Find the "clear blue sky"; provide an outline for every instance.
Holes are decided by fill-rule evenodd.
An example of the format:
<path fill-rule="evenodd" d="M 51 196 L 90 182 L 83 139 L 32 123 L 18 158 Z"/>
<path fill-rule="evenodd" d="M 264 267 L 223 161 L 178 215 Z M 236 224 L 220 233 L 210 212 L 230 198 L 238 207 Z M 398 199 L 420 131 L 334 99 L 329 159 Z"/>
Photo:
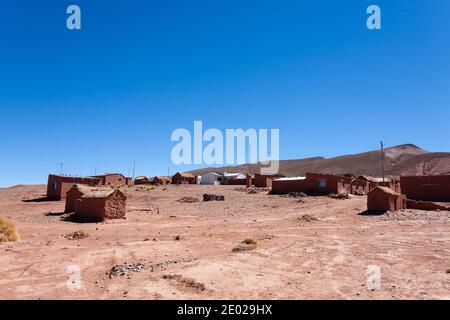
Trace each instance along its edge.
<path fill-rule="evenodd" d="M 280 128 L 281 158 L 299 158 L 319 155 L 327 157 L 376 149 L 381 138 L 389 145 L 413 143 L 431 151 L 450 151 L 450 2 L 446 0 L 353 0 L 332 1 L 270 0 L 109 1 L 15 0 L 0 2 L 0 186 L 24 183 L 45 183 L 48 172 L 58 172 L 61 161 L 66 173 L 89 175 L 98 167 L 98 172 L 120 171 L 126 174 L 135 160 L 137 175 L 166 174 L 169 166 L 172 172 L 193 168 L 178 168 L 171 164 L 170 151 L 174 144 L 169 139 L 175 128 L 192 128 L 194 120 L 202 120 L 206 128 Z M 366 7 L 376 3 L 382 8 L 382 31 L 369 31 L 366 27 Z M 71 4 L 80 5 L 82 12 L 82 31 L 69 31 L 66 27 L 66 7 Z"/>

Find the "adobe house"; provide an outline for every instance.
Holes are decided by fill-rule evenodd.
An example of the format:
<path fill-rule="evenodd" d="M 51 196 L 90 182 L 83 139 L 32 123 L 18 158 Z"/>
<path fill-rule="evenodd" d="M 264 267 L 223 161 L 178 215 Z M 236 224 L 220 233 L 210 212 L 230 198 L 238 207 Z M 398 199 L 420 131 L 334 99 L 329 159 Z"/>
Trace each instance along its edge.
<path fill-rule="evenodd" d="M 255 174 L 254 181 L 254 186 L 257 187 L 271 187 L 273 178 L 274 179 L 284 177 L 283 175 L 279 174 L 269 175 Z"/>
<path fill-rule="evenodd" d="M 172 178 L 172 184 L 196 184 L 196 178 L 193 174 L 189 173 L 181 173 L 177 172 Z"/>
<path fill-rule="evenodd" d="M 382 186 L 390 188 L 398 193 L 401 193 L 400 182 L 401 181 L 397 178 L 393 177 L 385 177 L 383 182 L 383 178 L 379 177 L 373 177 L 365 175 L 363 175 L 358 177 L 358 180 L 363 180 L 368 182 L 369 186 L 369 191 L 373 189 L 378 186 Z"/>
<path fill-rule="evenodd" d="M 407 199 L 427 201 L 444 202 L 450 202 L 450 175 L 437 175 L 433 176 L 400 176 L 400 182 L 402 193 L 406 195 Z"/>
<path fill-rule="evenodd" d="M 134 184 L 137 185 L 145 185 L 150 184 L 150 180 L 147 177 L 143 176 L 139 176 L 135 178 Z"/>
<path fill-rule="evenodd" d="M 371 190 L 368 194 L 367 203 L 368 211 L 374 212 L 378 212 L 395 211 L 406 208 L 406 197 L 398 193 L 387 187 L 378 186 Z"/>
<path fill-rule="evenodd" d="M 172 180 L 171 177 L 165 176 L 155 176 L 152 181 L 151 183 L 154 185 L 165 185 L 170 184 Z"/>
<path fill-rule="evenodd" d="M 108 173 L 106 174 L 93 176 L 101 179 L 101 184 L 104 185 L 122 186 L 131 184 L 130 183 L 130 178 L 126 177 L 123 175 L 119 173 Z"/>
<path fill-rule="evenodd" d="M 285 178 L 280 178 L 272 180 L 272 185 L 271 194 L 287 194 L 291 192 L 306 192 L 307 190 L 307 186 L 306 177 L 283 177 Z"/>
<path fill-rule="evenodd" d="M 90 191 L 105 191 L 107 192 L 112 190 L 111 187 L 94 187 L 78 184 L 74 184 L 71 188 L 67 193 L 66 199 L 65 212 L 76 212 L 79 204 L 79 201 L 83 195 Z"/>
<path fill-rule="evenodd" d="M 328 174 L 314 173 L 306 173 L 306 178 L 307 188 L 308 192 L 320 194 L 334 194 L 349 193 L 349 188 L 352 182 L 352 177 L 347 177 L 341 176 Z"/>
<path fill-rule="evenodd" d="M 47 200 L 58 200 L 65 199 L 67 191 L 75 184 L 80 184 L 90 186 L 97 186 L 101 184 L 101 179 L 94 177 L 69 176 L 61 175 L 54 175 L 50 174 L 48 177 L 47 190 Z"/>
<path fill-rule="evenodd" d="M 88 190 L 87 189 L 83 190 L 77 204 L 75 205 L 76 209 L 76 216 L 84 220 L 97 221 L 102 221 L 106 219 L 118 219 L 125 218 L 126 212 L 126 195 L 118 189 L 108 188 L 93 188 Z"/>

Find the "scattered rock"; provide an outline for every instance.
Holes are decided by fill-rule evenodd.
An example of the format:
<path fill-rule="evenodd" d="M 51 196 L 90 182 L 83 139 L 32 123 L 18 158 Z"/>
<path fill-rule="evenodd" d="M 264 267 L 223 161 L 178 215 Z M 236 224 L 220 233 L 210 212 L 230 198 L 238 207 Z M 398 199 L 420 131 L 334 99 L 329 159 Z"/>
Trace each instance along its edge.
<path fill-rule="evenodd" d="M 282 196 L 282 197 L 291 198 L 304 198 L 308 196 L 306 193 L 302 192 L 291 192 L 287 194 Z"/>
<path fill-rule="evenodd" d="M 350 198 L 348 194 L 346 193 L 342 193 L 338 194 L 330 194 L 327 196 L 334 199 L 345 200 L 343 199 L 348 199 Z"/>

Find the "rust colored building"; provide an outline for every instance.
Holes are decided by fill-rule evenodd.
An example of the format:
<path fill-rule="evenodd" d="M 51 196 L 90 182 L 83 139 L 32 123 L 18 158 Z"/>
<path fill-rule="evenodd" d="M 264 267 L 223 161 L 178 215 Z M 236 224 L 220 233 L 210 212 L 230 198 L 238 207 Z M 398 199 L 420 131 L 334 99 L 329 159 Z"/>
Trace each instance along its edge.
<path fill-rule="evenodd" d="M 383 178 L 373 177 L 365 175 L 358 177 L 358 180 L 363 180 L 368 182 L 369 186 L 369 192 L 373 189 L 378 186 L 382 186 L 387 187 L 393 190 L 398 193 L 401 193 L 400 182 L 399 178 L 391 177 L 386 177 L 383 183 Z"/>
<path fill-rule="evenodd" d="M 172 178 L 172 184 L 195 184 L 196 182 L 196 178 L 193 174 L 189 173 L 181 173 L 177 172 Z"/>
<path fill-rule="evenodd" d="M 434 176 L 401 176 L 400 181 L 402 193 L 406 195 L 407 199 L 427 201 L 444 202 L 450 202 L 450 175 L 438 175 Z"/>
<path fill-rule="evenodd" d="M 97 186 L 101 184 L 101 179 L 94 177 L 79 177 L 75 176 L 55 175 L 49 175 L 48 179 L 47 190 L 47 199 L 52 200 L 58 200 L 65 199 L 67 191 L 75 184 L 79 184 L 91 186 Z"/>
<path fill-rule="evenodd" d="M 84 190 L 76 205 L 76 216 L 82 219 L 96 221 L 102 221 L 106 219 L 116 219 L 125 218 L 126 212 L 126 195 L 117 189 L 109 188 L 95 188 L 88 190 Z"/>
<path fill-rule="evenodd" d="M 65 209 L 65 212 L 75 212 L 77 209 L 79 200 L 84 193 L 86 191 L 90 189 L 91 187 L 86 186 L 78 184 L 76 184 L 71 187 L 67 193 Z"/>
<path fill-rule="evenodd" d="M 289 178 L 284 178 L 274 179 L 272 182 L 272 186 L 271 193 L 274 194 L 287 194 L 291 192 L 306 192 L 308 187 L 307 184 L 306 177 L 291 177 Z"/>
<path fill-rule="evenodd" d="M 108 173 L 108 174 L 93 176 L 96 178 L 100 178 L 101 180 L 101 184 L 103 185 L 122 186 L 127 185 L 131 185 L 132 181 L 131 182 L 132 179 L 123 175 L 119 173 Z"/>
<path fill-rule="evenodd" d="M 368 194 L 367 203 L 368 211 L 377 212 L 395 211 L 406 208 L 406 197 L 398 193 L 387 187 L 382 187 L 378 186 L 371 190 Z"/>
<path fill-rule="evenodd" d="M 306 173 L 307 188 L 308 192 L 320 194 L 332 194 L 349 193 L 349 189 L 352 184 L 352 177 L 347 177 L 341 176 L 328 174 L 312 173 Z"/>
<path fill-rule="evenodd" d="M 165 176 L 155 176 L 152 181 L 152 184 L 155 185 L 166 185 L 171 183 L 172 181 L 171 177 Z"/>
<path fill-rule="evenodd" d="M 280 174 L 270 175 L 255 174 L 253 181 L 255 187 L 263 187 L 261 188 L 271 187 L 272 185 L 272 180 L 277 178 L 281 178 L 284 177 L 284 176 Z"/>
<path fill-rule="evenodd" d="M 147 177 L 143 176 L 139 176 L 135 178 L 135 185 L 146 185 L 151 183 L 149 179 Z"/>

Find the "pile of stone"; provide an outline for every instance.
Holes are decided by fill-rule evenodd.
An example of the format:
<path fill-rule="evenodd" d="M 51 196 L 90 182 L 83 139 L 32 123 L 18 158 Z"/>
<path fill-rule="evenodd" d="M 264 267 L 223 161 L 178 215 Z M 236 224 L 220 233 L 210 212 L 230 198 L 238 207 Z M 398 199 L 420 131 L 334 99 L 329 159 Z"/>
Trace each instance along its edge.
<path fill-rule="evenodd" d="M 284 195 L 284 197 L 291 198 L 302 198 L 307 197 L 307 194 L 303 192 L 291 192 L 286 195 Z"/>
<path fill-rule="evenodd" d="M 203 201 L 224 201 L 225 199 L 224 195 L 205 194 L 203 194 Z"/>
<path fill-rule="evenodd" d="M 133 272 L 138 272 L 144 269 L 145 265 L 141 263 L 123 263 L 125 264 L 117 265 L 113 266 L 110 270 L 106 272 L 106 275 L 108 275 L 110 279 L 114 276 L 127 276 L 131 274 Z"/>

